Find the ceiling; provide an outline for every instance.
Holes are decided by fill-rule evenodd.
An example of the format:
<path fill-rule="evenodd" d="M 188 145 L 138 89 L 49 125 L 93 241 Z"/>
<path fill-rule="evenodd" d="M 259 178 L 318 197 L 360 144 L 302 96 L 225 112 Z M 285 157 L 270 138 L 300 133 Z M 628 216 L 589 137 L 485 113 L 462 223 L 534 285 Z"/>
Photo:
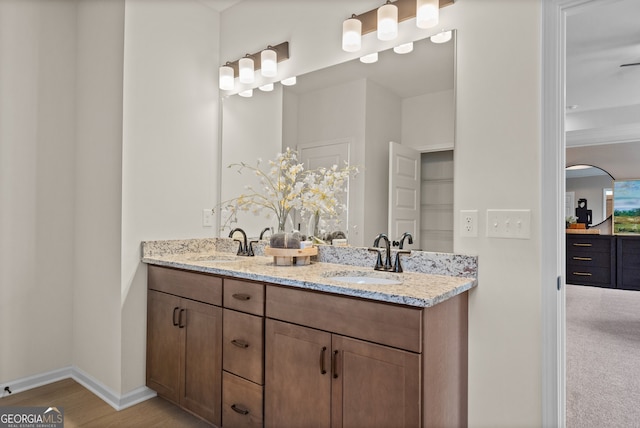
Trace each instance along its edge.
<path fill-rule="evenodd" d="M 567 18 L 567 51 L 566 100 L 567 106 L 577 106 L 572 112 L 588 111 L 640 105 L 640 66 L 620 68 L 620 64 L 640 62 L 640 0 L 615 0 L 613 1 L 601 1 L 595 6 L 582 7 Z"/>

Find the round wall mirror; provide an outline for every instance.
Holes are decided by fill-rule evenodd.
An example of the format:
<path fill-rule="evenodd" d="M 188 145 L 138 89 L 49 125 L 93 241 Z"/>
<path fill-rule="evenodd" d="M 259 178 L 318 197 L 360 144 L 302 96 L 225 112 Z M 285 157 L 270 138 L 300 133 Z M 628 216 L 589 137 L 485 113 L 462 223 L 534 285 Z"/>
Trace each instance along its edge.
<path fill-rule="evenodd" d="M 574 165 L 566 167 L 566 216 L 575 218 L 578 223 L 584 223 L 587 228 L 596 227 L 611 217 L 613 210 L 613 188 L 614 178 L 606 171 L 600 168 L 590 165 Z"/>

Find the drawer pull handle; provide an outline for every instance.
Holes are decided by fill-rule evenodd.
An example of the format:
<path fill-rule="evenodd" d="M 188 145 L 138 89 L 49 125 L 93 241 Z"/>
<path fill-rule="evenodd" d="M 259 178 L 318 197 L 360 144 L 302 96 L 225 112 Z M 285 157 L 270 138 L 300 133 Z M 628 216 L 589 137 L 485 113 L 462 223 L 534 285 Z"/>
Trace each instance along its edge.
<path fill-rule="evenodd" d="M 586 261 L 592 261 L 592 258 L 590 257 L 579 257 L 575 256 L 574 255 L 573 260 Z"/>
<path fill-rule="evenodd" d="M 322 375 L 326 374 L 325 363 L 325 353 L 327 348 L 325 347 L 324 346 L 321 350 L 320 355 L 320 370 Z"/>
<path fill-rule="evenodd" d="M 244 348 L 245 349 L 249 347 L 249 344 L 246 342 L 242 340 L 239 340 L 235 339 L 231 341 L 232 344 L 240 348 Z"/>
<path fill-rule="evenodd" d="M 332 363 L 333 377 L 334 379 L 338 378 L 337 367 L 337 358 L 339 351 L 337 350 L 335 350 L 333 354 Z"/>
<path fill-rule="evenodd" d="M 180 309 L 179 314 L 178 327 L 180 328 L 184 328 L 185 326 L 185 324 L 183 324 L 183 313 L 187 312 L 186 311 L 186 309 L 182 308 L 184 309 Z"/>
<path fill-rule="evenodd" d="M 241 293 L 236 293 L 231 296 L 237 300 L 246 301 L 250 300 L 251 296 L 249 294 Z"/>
<path fill-rule="evenodd" d="M 573 272 L 573 275 L 580 276 L 592 276 L 592 274 L 591 273 L 581 272 Z"/>
<path fill-rule="evenodd" d="M 238 413 L 242 415 L 247 415 L 249 414 L 249 410 L 241 406 L 236 404 L 232 404 L 231 407 L 231 409 Z"/>
<path fill-rule="evenodd" d="M 580 247 L 592 247 L 592 244 L 590 243 L 573 243 L 573 246 Z"/>
<path fill-rule="evenodd" d="M 179 308 L 180 307 L 174 307 L 173 312 L 172 320 L 173 324 L 173 326 L 179 326 L 178 321 L 176 321 L 176 314 Z"/>

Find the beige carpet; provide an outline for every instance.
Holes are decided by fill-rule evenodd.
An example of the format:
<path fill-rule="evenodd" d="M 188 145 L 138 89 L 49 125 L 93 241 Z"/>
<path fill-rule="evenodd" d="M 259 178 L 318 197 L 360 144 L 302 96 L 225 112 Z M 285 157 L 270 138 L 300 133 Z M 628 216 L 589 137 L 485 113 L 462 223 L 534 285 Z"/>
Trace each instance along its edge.
<path fill-rule="evenodd" d="M 567 285 L 566 294 L 567 428 L 614 428 L 640 428 L 640 291 L 631 291 L 572 285 Z"/>

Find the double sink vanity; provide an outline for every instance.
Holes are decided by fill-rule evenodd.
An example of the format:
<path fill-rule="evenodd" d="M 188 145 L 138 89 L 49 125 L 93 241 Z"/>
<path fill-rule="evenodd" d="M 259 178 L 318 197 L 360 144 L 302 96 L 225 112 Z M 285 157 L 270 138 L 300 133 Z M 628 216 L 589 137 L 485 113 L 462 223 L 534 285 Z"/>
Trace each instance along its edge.
<path fill-rule="evenodd" d="M 143 242 L 143 260 L 148 267 L 147 385 L 163 397 L 217 426 L 276 427 L 345 426 L 387 427 L 467 426 L 467 291 L 476 286 L 477 258 L 469 256 L 421 252 L 405 255 L 403 273 L 374 271 L 375 256 L 365 248 L 321 246 L 311 265 L 276 266 L 272 257 L 264 257 L 264 243 L 258 245 L 254 257 L 238 256 L 232 239 L 215 238 L 193 240 Z"/>

